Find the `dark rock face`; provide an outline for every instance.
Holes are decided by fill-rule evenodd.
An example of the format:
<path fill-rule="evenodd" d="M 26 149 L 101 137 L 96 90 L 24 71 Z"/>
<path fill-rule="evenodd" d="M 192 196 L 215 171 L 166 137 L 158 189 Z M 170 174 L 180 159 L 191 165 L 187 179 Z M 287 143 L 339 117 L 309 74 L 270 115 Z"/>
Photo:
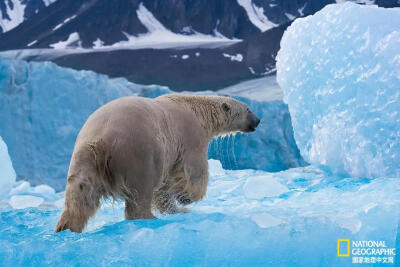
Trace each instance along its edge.
<path fill-rule="evenodd" d="M 253 78 L 273 72 L 275 68 L 275 58 L 283 32 L 295 18 L 313 14 L 328 4 L 335 3 L 335 0 L 175 0 L 59 0 L 45 8 L 44 0 L 5 0 L 0 5 L 3 18 L 7 18 L 5 3 L 20 1 L 26 6 L 24 15 L 27 19 L 17 27 L 0 35 L 0 51 L 33 48 L 50 48 L 52 44 L 65 41 L 73 34 L 78 34 L 78 40 L 69 44 L 71 50 L 75 47 L 92 48 L 97 40 L 104 46 L 110 46 L 119 42 L 128 40 L 128 36 L 140 36 L 151 31 L 143 20 L 155 18 L 156 24 L 164 30 L 183 35 L 192 35 L 198 33 L 210 36 L 222 35 L 230 39 L 239 39 L 243 41 L 228 46 L 170 49 L 155 49 L 151 45 L 146 48 L 133 50 L 115 47 L 106 51 L 90 51 L 84 54 L 72 53 L 55 57 L 31 56 L 28 60 L 51 60 L 60 65 L 77 69 L 89 69 L 115 77 L 125 77 L 134 82 L 148 84 L 153 83 L 170 86 L 174 90 L 214 90 L 244 80 Z M 376 4 L 386 7 L 400 6 L 400 0 L 376 0 Z M 149 12 L 144 18 L 139 15 L 141 5 Z M 269 24 L 273 26 L 260 27 L 256 21 Z"/>

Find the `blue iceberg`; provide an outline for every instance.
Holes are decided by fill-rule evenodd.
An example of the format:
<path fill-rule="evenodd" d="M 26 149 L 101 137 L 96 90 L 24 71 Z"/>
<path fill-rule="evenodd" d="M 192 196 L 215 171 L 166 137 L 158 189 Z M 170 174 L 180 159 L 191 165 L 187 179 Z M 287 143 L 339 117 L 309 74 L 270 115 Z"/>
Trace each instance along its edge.
<path fill-rule="evenodd" d="M 314 15 L 296 20 L 288 29 L 282 38 L 280 50 L 277 57 L 277 78 L 280 85 L 284 90 L 284 100 L 288 104 L 293 123 L 295 139 L 303 157 L 309 163 L 329 167 L 334 173 L 354 176 L 375 177 L 383 176 L 392 177 L 400 177 L 400 22 L 400 8 L 387 9 L 374 6 L 364 6 L 351 3 L 337 5 L 330 5 Z"/>

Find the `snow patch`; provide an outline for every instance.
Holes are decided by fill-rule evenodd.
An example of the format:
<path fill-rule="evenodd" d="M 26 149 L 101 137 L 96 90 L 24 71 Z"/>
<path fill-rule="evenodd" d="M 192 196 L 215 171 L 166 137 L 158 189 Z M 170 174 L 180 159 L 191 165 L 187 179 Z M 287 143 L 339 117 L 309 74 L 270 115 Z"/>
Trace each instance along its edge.
<path fill-rule="evenodd" d="M 279 25 L 272 22 L 266 17 L 264 13 L 264 9 L 262 7 L 258 7 L 254 4 L 252 0 L 237 0 L 238 4 L 244 8 L 248 16 L 248 17 L 253 24 L 263 32 L 278 26 Z"/>
<path fill-rule="evenodd" d="M 360 4 L 370 5 L 374 5 L 375 4 L 375 0 L 336 0 L 336 3 L 340 3 L 338 4 L 344 3 L 349 1 L 354 2 Z"/>
<path fill-rule="evenodd" d="M 43 4 L 44 3 L 46 7 L 55 2 L 57 1 L 55 0 L 43 0 Z"/>
<path fill-rule="evenodd" d="M 231 61 L 235 61 L 242 62 L 243 58 L 243 55 L 238 53 L 239 54 L 234 55 L 230 55 L 226 53 L 223 53 L 223 56 L 227 58 L 230 58 Z"/>
<path fill-rule="evenodd" d="M 67 23 L 75 18 L 76 18 L 77 15 L 74 15 L 70 17 L 65 19 L 63 22 L 55 26 L 52 30 L 53 31 L 55 31 Z"/>
<path fill-rule="evenodd" d="M 37 44 L 37 40 L 35 40 L 26 45 L 29 47 L 35 44 L 36 42 Z"/>
<path fill-rule="evenodd" d="M 307 5 L 307 3 L 306 3 L 303 5 L 304 6 L 299 9 L 298 10 L 298 11 L 300 15 L 300 16 L 304 16 L 304 10 Z"/>
<path fill-rule="evenodd" d="M 194 34 L 175 34 L 163 26 L 145 6 L 141 2 L 137 11 L 137 16 L 140 21 L 147 29 L 149 33 L 141 34 L 137 36 L 133 36 L 127 33 L 124 33 L 128 40 L 117 42 L 109 47 L 149 47 L 160 46 L 163 48 L 185 46 L 188 44 L 217 43 L 234 43 L 242 40 L 236 39 L 230 39 L 220 34 L 212 36 L 204 34 L 191 30 Z"/>
<path fill-rule="evenodd" d="M 81 43 L 79 35 L 77 32 L 73 32 L 75 33 L 71 33 L 66 41 L 60 41 L 56 43 L 48 45 L 53 48 L 56 49 L 63 49 L 76 47 L 80 47 L 81 45 Z"/>
<path fill-rule="evenodd" d="M 3 32 L 6 32 L 14 28 L 24 21 L 24 14 L 26 6 L 26 5 L 22 4 L 20 0 L 10 0 L 8 1 L 4 1 L 4 5 L 6 6 L 6 14 L 7 12 L 9 18 L 3 17 L 2 12 L 0 12 L 0 26 L 3 30 Z"/>
<path fill-rule="evenodd" d="M 285 13 L 286 17 L 291 21 L 295 20 L 297 18 L 295 16 L 289 13 Z"/>
<path fill-rule="evenodd" d="M 104 47 L 104 41 L 103 41 L 99 38 L 97 38 L 93 43 L 93 48 L 95 49 L 99 48 Z"/>

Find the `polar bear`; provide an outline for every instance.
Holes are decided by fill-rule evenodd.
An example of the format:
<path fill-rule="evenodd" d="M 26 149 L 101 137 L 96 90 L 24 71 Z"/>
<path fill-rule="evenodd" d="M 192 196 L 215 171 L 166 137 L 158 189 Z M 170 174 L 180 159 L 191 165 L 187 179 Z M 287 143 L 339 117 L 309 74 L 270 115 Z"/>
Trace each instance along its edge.
<path fill-rule="evenodd" d="M 74 232 L 82 232 L 89 218 L 93 216 L 100 205 L 100 199 L 109 197 L 125 200 L 125 219 L 153 218 L 152 207 L 163 213 L 174 213 L 183 211 L 182 206 L 201 200 L 205 196 L 208 182 L 208 169 L 207 152 L 209 143 L 215 136 L 236 132 L 254 132 L 260 121 L 245 104 L 232 98 L 223 96 L 208 96 L 177 94 L 169 94 L 152 99 L 139 97 L 126 97 L 115 100 L 99 108 L 87 120 L 77 137 L 68 172 L 64 210 L 56 226 L 56 232 L 68 229 Z"/>

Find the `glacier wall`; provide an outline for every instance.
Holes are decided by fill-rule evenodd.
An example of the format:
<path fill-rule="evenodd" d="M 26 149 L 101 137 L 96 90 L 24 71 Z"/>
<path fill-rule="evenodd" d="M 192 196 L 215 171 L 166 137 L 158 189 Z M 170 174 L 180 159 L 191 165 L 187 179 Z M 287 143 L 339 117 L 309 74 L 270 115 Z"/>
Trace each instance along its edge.
<path fill-rule="evenodd" d="M 48 184 L 60 191 L 64 188 L 70 158 L 76 137 L 81 127 L 89 115 L 100 106 L 116 98 L 132 94 L 136 89 L 124 79 L 117 79 L 111 80 L 106 76 L 84 71 L 76 71 L 58 67 L 51 63 L 27 63 L 23 61 L 12 61 L 0 58 L 0 134 L 7 144 L 17 174 L 17 178 L 30 181 L 35 184 Z"/>
<path fill-rule="evenodd" d="M 209 158 L 220 160 L 224 169 L 243 169 L 250 168 L 274 172 L 307 165 L 301 156 L 294 139 L 291 118 L 286 104 L 281 101 L 275 101 L 261 102 L 241 97 L 233 97 L 247 104 L 250 109 L 254 112 L 261 121 L 255 132 L 243 134 L 239 133 L 235 135 L 220 137 L 212 141 L 209 146 Z"/>
<path fill-rule="evenodd" d="M 281 48 L 277 57 L 277 79 L 284 92 L 284 101 L 288 104 L 293 123 L 295 139 L 303 157 L 309 163 L 327 167 L 335 173 L 355 176 L 374 177 L 381 176 L 400 177 L 400 22 L 400 8 L 389 9 L 345 3 L 327 6 L 315 15 L 296 20 L 285 33 L 281 42 Z"/>
<path fill-rule="evenodd" d="M 81 127 L 89 115 L 100 106 L 116 98 L 129 95 L 137 95 L 147 97 L 154 97 L 173 92 L 166 87 L 156 86 L 143 86 L 130 83 L 124 79 L 110 79 L 106 76 L 87 71 L 77 71 L 60 67 L 48 62 L 43 63 L 16 61 L 0 58 L 0 134 L 8 145 L 18 180 L 26 180 L 34 185 L 47 184 L 59 191 L 64 189 L 69 162 L 76 137 Z M 256 132 L 249 134 L 238 134 L 234 137 L 219 138 L 211 143 L 209 157 L 221 160 L 224 167 L 228 169 L 240 169 L 249 168 L 276 171 L 305 165 L 295 144 L 289 114 L 287 107 L 282 101 L 262 102 L 241 98 L 262 120 Z M 204 94 L 209 94 L 214 92 L 200 92 Z"/>

